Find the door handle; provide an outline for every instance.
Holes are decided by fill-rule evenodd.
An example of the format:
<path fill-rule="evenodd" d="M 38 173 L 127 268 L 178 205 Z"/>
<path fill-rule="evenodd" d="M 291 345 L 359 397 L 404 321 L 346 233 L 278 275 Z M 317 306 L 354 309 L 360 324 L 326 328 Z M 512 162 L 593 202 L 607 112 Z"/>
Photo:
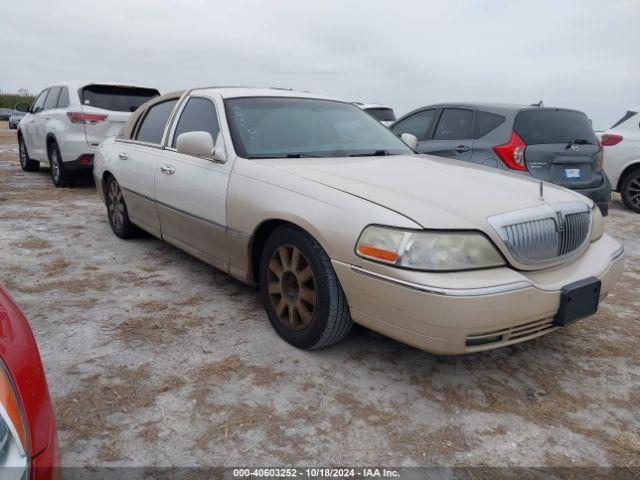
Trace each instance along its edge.
<path fill-rule="evenodd" d="M 165 164 L 160 167 L 160 171 L 165 174 L 172 175 L 175 173 L 175 168 L 171 165 Z"/>
<path fill-rule="evenodd" d="M 46 120 L 50 120 L 52 118 L 50 116 L 46 116 L 45 118 Z"/>
<path fill-rule="evenodd" d="M 471 148 L 465 145 L 459 145 L 453 149 L 454 152 L 459 153 L 464 153 L 469 151 L 470 149 Z"/>
<path fill-rule="evenodd" d="M 129 158 L 128 155 L 129 154 L 124 153 L 120 153 L 119 155 L 119 159 L 122 160 L 127 160 Z"/>

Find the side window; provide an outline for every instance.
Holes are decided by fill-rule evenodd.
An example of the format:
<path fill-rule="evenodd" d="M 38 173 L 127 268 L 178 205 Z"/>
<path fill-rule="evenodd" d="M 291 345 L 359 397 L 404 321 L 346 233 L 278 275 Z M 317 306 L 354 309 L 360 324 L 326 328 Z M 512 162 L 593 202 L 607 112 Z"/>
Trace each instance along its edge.
<path fill-rule="evenodd" d="M 435 115 L 436 109 L 429 109 L 414 114 L 397 123 L 392 129 L 393 132 L 399 135 L 405 133 L 413 134 L 419 140 L 424 140 Z"/>
<path fill-rule="evenodd" d="M 478 111 L 476 115 L 475 139 L 477 139 L 482 137 L 490 132 L 503 123 L 507 119 L 504 116 L 487 112 L 482 111 Z"/>
<path fill-rule="evenodd" d="M 154 105 L 150 108 L 143 119 L 136 136 L 136 140 L 156 144 L 161 144 L 163 134 L 170 115 L 178 100 L 177 98 Z"/>
<path fill-rule="evenodd" d="M 473 135 L 472 125 L 473 115 L 473 110 L 448 108 L 443 111 L 435 131 L 433 138 L 437 140 L 459 140 L 471 138 Z"/>
<path fill-rule="evenodd" d="M 48 89 L 42 92 L 41 92 L 34 102 L 31 108 L 31 113 L 37 113 L 43 110 L 48 91 Z"/>
<path fill-rule="evenodd" d="M 196 97 L 192 97 L 188 101 L 180 117 L 175 130 L 171 146 L 175 148 L 177 142 L 177 138 L 181 133 L 196 131 L 205 131 L 211 134 L 214 142 L 215 142 L 219 133 L 220 129 L 216 112 L 215 106 L 212 101 L 204 98 Z"/>
<path fill-rule="evenodd" d="M 57 107 L 59 97 L 61 89 L 61 87 L 52 87 L 50 90 L 45 102 L 44 107 L 45 110 L 55 108 Z"/>
<path fill-rule="evenodd" d="M 68 107 L 70 103 L 69 99 L 69 95 L 68 88 L 63 86 L 58 100 L 57 108 L 64 108 Z"/>

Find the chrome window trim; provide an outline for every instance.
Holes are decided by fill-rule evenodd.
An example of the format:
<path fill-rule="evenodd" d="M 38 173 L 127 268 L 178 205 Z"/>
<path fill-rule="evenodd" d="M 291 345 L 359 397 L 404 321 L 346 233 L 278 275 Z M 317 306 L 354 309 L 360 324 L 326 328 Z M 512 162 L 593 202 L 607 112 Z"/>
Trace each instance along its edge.
<path fill-rule="evenodd" d="M 148 142 L 144 142 L 136 140 L 123 138 L 119 138 L 115 137 L 114 142 L 118 143 L 122 143 L 135 145 L 155 148 L 161 150 L 164 148 L 161 145 L 153 143 Z"/>
<path fill-rule="evenodd" d="M 457 297 L 467 297 L 482 296 L 515 291 L 522 290 L 533 286 L 529 281 L 521 281 L 505 284 L 486 287 L 482 287 L 462 289 L 458 289 L 438 287 L 415 283 L 391 277 L 364 269 L 360 267 L 333 260 L 333 262 L 346 266 L 356 273 L 407 288 L 431 294 L 437 295 Z"/>

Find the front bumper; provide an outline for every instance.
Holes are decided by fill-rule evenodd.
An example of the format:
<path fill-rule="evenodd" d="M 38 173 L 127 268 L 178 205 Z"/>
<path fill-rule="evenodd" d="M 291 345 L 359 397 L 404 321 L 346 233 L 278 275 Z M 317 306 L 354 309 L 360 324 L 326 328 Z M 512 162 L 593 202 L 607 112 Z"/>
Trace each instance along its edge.
<path fill-rule="evenodd" d="M 557 329 L 553 322 L 560 303 L 562 286 L 596 275 L 601 281 L 601 298 L 607 295 L 622 273 L 624 260 L 620 244 L 607 235 L 591 245 L 583 255 L 570 263 L 550 269 L 533 272 L 520 272 L 505 267 L 497 269 L 437 274 L 416 272 L 400 272 L 405 278 L 399 278 L 397 269 L 375 265 L 351 265 L 335 260 L 333 264 L 349 303 L 352 317 L 355 322 L 415 347 L 437 354 L 462 354 L 495 348 L 535 338 Z M 479 339 L 495 339 L 488 343 L 477 344 Z"/>

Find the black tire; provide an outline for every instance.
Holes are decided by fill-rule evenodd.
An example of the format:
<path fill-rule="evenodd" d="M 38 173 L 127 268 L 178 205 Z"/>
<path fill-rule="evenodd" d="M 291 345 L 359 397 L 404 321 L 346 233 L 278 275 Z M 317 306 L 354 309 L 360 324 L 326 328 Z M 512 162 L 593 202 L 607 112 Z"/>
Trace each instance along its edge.
<path fill-rule="evenodd" d="M 105 199 L 109 222 L 112 230 L 115 235 L 122 239 L 126 239 L 134 237 L 139 233 L 139 229 L 129 220 L 128 211 L 120 186 L 114 177 L 109 176 L 105 183 Z"/>
<path fill-rule="evenodd" d="M 20 162 L 22 170 L 28 172 L 35 171 L 39 170 L 40 164 L 38 161 L 31 160 L 28 154 L 28 152 L 23 138 L 20 134 L 19 139 L 19 154 Z"/>
<path fill-rule="evenodd" d="M 637 213 L 640 213 L 640 168 L 637 168 L 625 176 L 625 177 L 621 185 L 620 191 L 622 199 L 626 207 Z"/>
<path fill-rule="evenodd" d="M 53 183 L 56 187 L 63 187 L 68 186 L 72 179 L 72 175 L 65 169 L 57 142 L 53 141 L 48 145 L 48 156 L 50 163 L 50 170 Z"/>
<path fill-rule="evenodd" d="M 270 321 L 274 329 L 286 341 L 299 349 L 315 349 L 328 346 L 338 342 L 347 335 L 353 324 L 350 314 L 347 300 L 327 254 L 316 240 L 304 231 L 292 226 L 283 226 L 277 228 L 268 239 L 262 252 L 259 270 L 259 277 L 261 296 Z M 298 293 L 303 291 L 315 293 L 314 303 L 309 322 L 301 325 L 304 321 L 300 311 L 296 310 L 293 315 L 298 319 L 297 328 L 292 328 L 294 322 L 290 320 L 290 325 L 286 325 L 276 311 L 281 301 L 286 301 L 288 314 L 302 304 L 303 294 L 275 293 L 270 289 L 272 285 L 283 289 L 287 275 L 294 276 L 294 283 L 299 288 Z M 281 261 L 279 277 L 275 274 L 271 263 L 275 255 L 279 255 L 280 249 L 292 252 L 287 266 Z M 304 272 L 308 272 L 307 267 L 311 268 L 312 280 L 301 280 Z M 294 248 L 299 252 L 294 263 Z M 308 312 L 310 304 L 302 305 Z M 312 283 L 304 286 L 307 281 Z"/>

